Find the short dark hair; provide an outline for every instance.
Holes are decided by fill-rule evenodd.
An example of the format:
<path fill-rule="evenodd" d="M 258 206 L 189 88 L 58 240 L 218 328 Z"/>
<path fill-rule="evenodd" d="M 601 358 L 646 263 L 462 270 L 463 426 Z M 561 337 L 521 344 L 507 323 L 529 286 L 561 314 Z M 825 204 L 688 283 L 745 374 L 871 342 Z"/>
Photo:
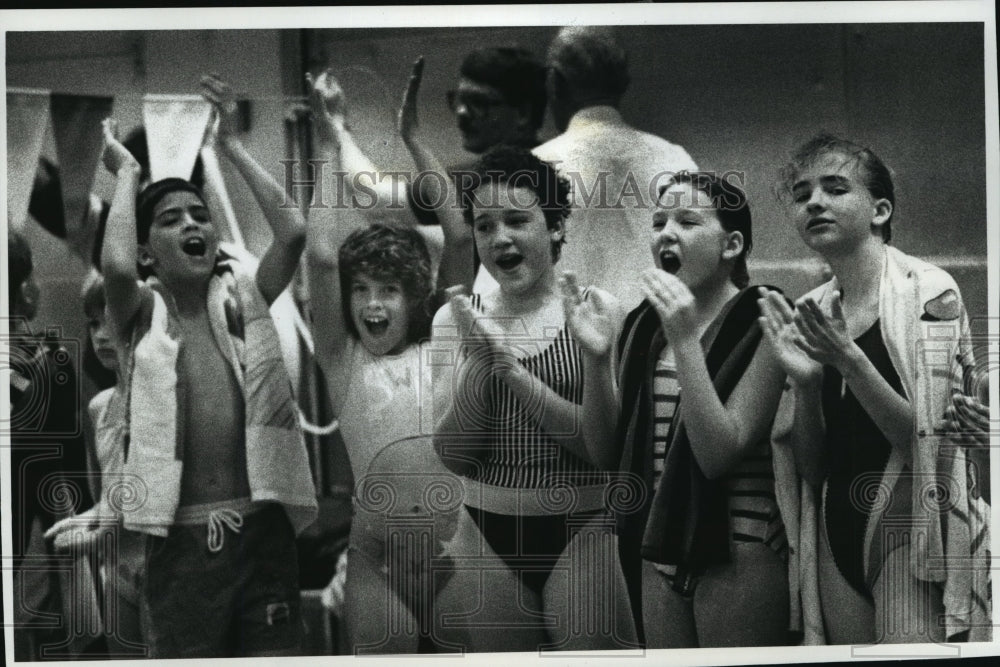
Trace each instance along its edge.
<path fill-rule="evenodd" d="M 8 292 L 10 308 L 13 312 L 15 304 L 20 302 L 22 285 L 31 276 L 33 269 L 32 251 L 28 241 L 22 233 L 8 226 L 7 232 L 8 238 Z"/>
<path fill-rule="evenodd" d="M 837 153 L 854 160 L 860 171 L 862 181 L 871 196 L 876 199 L 887 199 L 894 209 L 886 221 L 880 228 L 882 239 L 888 244 L 891 239 L 891 222 L 895 209 L 895 198 L 894 185 L 891 171 L 885 164 L 871 149 L 828 133 L 821 133 L 798 148 L 791 160 L 781 171 L 781 180 L 785 192 L 790 192 L 800 172 L 824 154 Z"/>
<path fill-rule="evenodd" d="M 722 227 L 726 232 L 740 232 L 743 238 L 743 249 L 734 263 L 730 278 L 735 286 L 742 289 L 749 285 L 749 276 L 746 259 L 752 248 L 752 218 L 746 195 L 741 188 L 712 172 L 697 172 L 680 171 L 672 176 L 669 182 L 662 186 L 659 193 L 661 197 L 672 184 L 679 183 L 688 184 L 707 195 L 713 206 Z"/>
<path fill-rule="evenodd" d="M 475 82 L 493 87 L 500 92 L 508 103 L 515 106 L 525 104 L 531 106 L 530 118 L 532 125 L 537 131 L 544 122 L 547 97 L 546 92 L 546 68 L 540 58 L 526 49 L 518 47 L 489 47 L 474 50 L 465 57 L 460 68 L 460 75 Z"/>
<path fill-rule="evenodd" d="M 548 229 L 555 230 L 567 219 L 570 213 L 570 184 L 564 177 L 560 176 L 553 165 L 539 158 L 527 148 L 507 145 L 498 145 L 486 152 L 475 165 L 472 172 L 456 172 L 459 182 L 459 190 L 465 221 L 471 226 L 473 222 L 473 191 L 488 183 L 508 183 L 513 186 L 526 188 L 537 196 L 537 204 L 541 209 Z M 560 239 L 552 242 L 552 256 L 555 261 L 559 259 L 562 245 L 567 242 L 565 232 Z"/>
<path fill-rule="evenodd" d="M 630 84 L 627 54 L 616 38 L 613 28 L 606 26 L 572 26 L 561 29 L 549 47 L 546 65 L 558 71 L 576 97 L 585 100 L 592 98 L 609 98 L 618 104 Z"/>
<path fill-rule="evenodd" d="M 166 178 L 148 185 L 137 195 L 136 210 L 136 222 L 137 240 L 140 245 L 148 242 L 155 206 L 169 193 L 179 191 L 186 191 L 194 194 L 205 204 L 205 198 L 200 188 L 187 180 L 179 178 Z"/>
<path fill-rule="evenodd" d="M 407 342 L 412 343 L 418 342 L 428 337 L 433 316 L 432 302 L 434 297 L 434 290 L 430 255 L 423 237 L 415 229 L 400 225 L 384 223 L 375 223 L 351 233 L 344 241 L 339 249 L 338 254 L 342 312 L 346 329 L 354 338 L 360 338 L 351 313 L 351 281 L 358 273 L 363 273 L 377 280 L 400 282 L 409 307 L 409 320 L 407 332 Z"/>

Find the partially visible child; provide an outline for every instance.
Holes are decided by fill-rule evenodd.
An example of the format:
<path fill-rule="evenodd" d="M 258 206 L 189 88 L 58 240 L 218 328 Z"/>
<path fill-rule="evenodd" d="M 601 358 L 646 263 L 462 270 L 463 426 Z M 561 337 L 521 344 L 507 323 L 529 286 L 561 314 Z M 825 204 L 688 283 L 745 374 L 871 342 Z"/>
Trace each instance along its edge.
<path fill-rule="evenodd" d="M 317 512 L 315 492 L 291 388 L 268 307 L 289 284 L 306 241 L 304 220 L 296 207 L 282 207 L 286 192 L 249 154 L 237 138 L 236 104 L 229 86 L 212 75 L 202 78 L 202 94 L 212 103 L 218 120 L 217 143 L 248 183 L 271 228 L 273 239 L 254 274 L 219 249 L 219 236 L 199 188 L 176 177 L 155 182 L 138 193 L 139 164 L 114 136 L 111 121 L 105 121 L 105 165 L 118 177 L 105 235 L 102 263 L 112 333 L 128 351 L 128 373 L 121 384 L 128 393 L 129 432 L 124 472 L 144 500 L 123 511 L 125 528 L 146 534 L 144 576 L 141 594 L 145 633 L 152 658 L 287 655 L 299 651 L 302 629 L 295 535 L 311 523 Z M 150 278 L 138 283 L 137 264 Z"/>
<path fill-rule="evenodd" d="M 116 378 L 116 384 L 95 394 L 89 404 L 88 411 L 93 434 L 91 452 L 97 474 L 92 475 L 96 505 L 81 514 L 61 520 L 46 533 L 46 538 L 53 538 L 56 549 L 68 547 L 69 540 L 88 539 L 104 539 L 101 530 L 116 527 L 114 540 L 103 554 L 104 609 L 115 616 L 103 618 L 110 657 L 138 657 L 143 653 L 140 614 L 139 591 L 144 542 L 140 534 L 122 529 L 120 524 L 122 504 L 130 501 L 132 489 L 124 483 L 125 437 L 127 428 L 126 397 L 117 384 L 121 351 L 115 344 L 107 321 L 104 279 L 98 272 L 92 271 L 85 280 L 82 292 L 83 309 L 87 320 L 87 331 L 96 361 Z"/>

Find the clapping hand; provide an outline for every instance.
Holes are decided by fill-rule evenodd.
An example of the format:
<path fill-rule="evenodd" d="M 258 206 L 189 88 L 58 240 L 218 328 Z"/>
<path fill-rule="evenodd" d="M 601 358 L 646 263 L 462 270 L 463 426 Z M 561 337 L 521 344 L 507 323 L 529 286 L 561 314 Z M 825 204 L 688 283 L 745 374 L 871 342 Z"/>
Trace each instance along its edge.
<path fill-rule="evenodd" d="M 204 75 L 201 79 L 201 95 L 212 104 L 214 116 L 219 120 L 215 128 L 215 138 L 221 143 L 230 138 L 235 138 L 238 132 L 238 108 L 233 91 L 229 84 L 222 80 L 216 73 Z"/>
<path fill-rule="evenodd" d="M 675 276 L 657 268 L 650 268 L 643 273 L 643 281 L 640 287 L 645 297 L 652 305 L 658 314 L 668 340 L 675 344 L 681 340 L 698 334 L 698 325 L 695 304 L 695 298 L 685 283 Z"/>
<path fill-rule="evenodd" d="M 105 167 L 116 176 L 123 167 L 130 167 L 139 170 L 140 166 L 137 160 L 117 138 L 118 132 L 117 121 L 107 118 L 102 121 L 103 147 L 102 160 Z"/>
<path fill-rule="evenodd" d="M 336 132 L 345 126 L 346 110 L 346 98 L 342 88 L 334 76 L 332 70 L 328 68 L 320 73 L 314 78 L 311 74 L 306 73 L 306 80 L 310 90 L 309 101 L 314 121 L 321 141 L 337 143 Z"/>
<path fill-rule="evenodd" d="M 820 304 L 811 297 L 802 298 L 796 305 L 795 322 L 801 336 L 798 344 L 812 359 L 822 364 L 836 368 L 843 374 L 856 346 L 848 332 L 841 304 L 839 290 L 827 293 Z M 823 309 L 823 305 L 827 306 L 829 310 Z"/>
<path fill-rule="evenodd" d="M 594 291 L 585 301 L 575 273 L 567 271 L 563 273 L 559 283 L 562 289 L 565 320 L 572 336 L 586 353 L 599 357 L 608 354 L 613 344 L 617 325 L 615 309 L 608 304 L 600 292 Z"/>
<path fill-rule="evenodd" d="M 463 346 L 469 353 L 471 358 L 488 360 L 496 374 L 502 379 L 508 374 L 518 369 L 520 364 L 506 340 L 506 334 L 495 321 L 476 312 L 469 297 L 462 286 L 453 286 L 446 290 L 453 315 L 459 329 L 459 333 L 463 340 Z"/>
<path fill-rule="evenodd" d="M 790 305 L 780 293 L 763 288 L 759 288 L 760 297 L 758 303 L 762 314 L 758 319 L 763 331 L 764 339 L 771 348 L 779 364 L 791 380 L 800 385 L 808 384 L 822 377 L 822 365 L 809 356 L 803 347 L 800 331 L 795 322 L 795 314 Z"/>

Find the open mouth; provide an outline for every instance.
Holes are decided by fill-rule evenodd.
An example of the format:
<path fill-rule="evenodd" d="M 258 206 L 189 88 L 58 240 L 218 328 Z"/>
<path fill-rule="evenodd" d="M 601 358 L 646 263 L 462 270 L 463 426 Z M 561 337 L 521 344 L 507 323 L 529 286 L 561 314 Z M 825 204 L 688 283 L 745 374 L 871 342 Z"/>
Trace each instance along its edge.
<path fill-rule="evenodd" d="M 207 245 L 204 239 L 197 237 L 192 237 L 185 240 L 182 244 L 182 251 L 190 256 L 201 257 L 205 255 L 207 251 Z"/>
<path fill-rule="evenodd" d="M 374 336 L 380 336 L 386 332 L 390 323 L 387 318 L 379 316 L 373 316 L 363 318 L 363 323 L 367 331 Z"/>
<path fill-rule="evenodd" d="M 95 351 L 98 357 L 103 360 L 110 360 L 112 361 L 116 359 L 116 355 L 113 348 L 100 347 L 95 349 Z"/>
<path fill-rule="evenodd" d="M 661 268 L 668 273 L 675 274 L 680 270 L 681 263 L 678 257 L 672 253 L 664 251 L 659 256 Z"/>
<path fill-rule="evenodd" d="M 508 271 L 513 269 L 519 265 L 523 261 L 524 257 L 520 253 L 514 252 L 507 252 L 495 258 L 495 263 L 501 270 Z"/>

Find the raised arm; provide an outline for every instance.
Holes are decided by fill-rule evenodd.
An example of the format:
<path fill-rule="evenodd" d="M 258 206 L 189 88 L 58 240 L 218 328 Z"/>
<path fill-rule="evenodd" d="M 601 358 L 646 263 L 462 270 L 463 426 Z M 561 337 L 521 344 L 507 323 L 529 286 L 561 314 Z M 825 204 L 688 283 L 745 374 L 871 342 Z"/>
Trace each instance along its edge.
<path fill-rule="evenodd" d="M 306 251 L 313 333 L 317 360 L 326 375 L 335 414 L 339 414 L 348 383 L 350 338 L 343 316 L 341 281 L 339 266 L 339 249 L 349 234 L 367 224 L 363 215 L 352 207 L 313 207 L 309 210 Z M 340 166 L 340 151 L 330 122 L 337 103 L 339 86 L 327 70 L 314 77 L 307 74 L 306 79 L 310 89 L 310 103 L 316 131 L 318 156 L 329 161 L 330 167 L 338 170 Z"/>
<path fill-rule="evenodd" d="M 358 204 L 371 212 L 379 212 L 390 206 L 400 207 L 405 206 L 407 181 L 390 177 L 379 170 L 358 145 L 346 121 L 346 101 L 344 91 L 329 68 L 317 76 L 316 81 L 323 77 L 325 106 L 322 114 L 315 117 L 318 131 L 326 135 L 326 142 L 338 150 L 340 157 L 340 168 L 346 172 L 346 184 L 355 192 Z"/>
<path fill-rule="evenodd" d="M 217 144 L 223 153 L 235 166 L 249 186 L 264 215 L 273 235 L 271 243 L 265 252 L 257 270 L 256 279 L 258 287 L 269 306 L 289 284 L 295 272 L 306 241 L 306 228 L 304 220 L 297 206 L 283 206 L 286 196 L 280 184 L 248 153 L 237 135 L 236 103 L 230 86 L 213 75 L 205 75 L 201 81 L 201 93 L 213 106 L 218 119 Z"/>
<path fill-rule="evenodd" d="M 141 168 L 138 162 L 118 140 L 116 134 L 117 126 L 114 120 L 105 119 L 102 124 L 104 139 L 103 162 L 106 168 L 116 176 L 116 183 L 104 235 L 101 258 L 101 269 L 104 276 L 108 310 L 111 322 L 117 338 L 123 340 L 140 306 L 141 300 L 138 283 L 137 264 L 136 201 L 139 188 Z"/>
<path fill-rule="evenodd" d="M 422 78 L 424 63 L 422 55 L 414 63 L 398 116 L 398 131 L 415 164 L 416 174 L 412 187 L 421 188 L 428 201 L 441 204 L 435 211 L 440 222 L 444 238 L 444 245 L 436 282 L 440 289 L 459 285 L 471 291 L 475 275 L 473 255 L 473 239 L 471 228 L 465 222 L 462 211 L 457 205 L 454 185 L 439 159 L 418 138 L 417 98 Z"/>

